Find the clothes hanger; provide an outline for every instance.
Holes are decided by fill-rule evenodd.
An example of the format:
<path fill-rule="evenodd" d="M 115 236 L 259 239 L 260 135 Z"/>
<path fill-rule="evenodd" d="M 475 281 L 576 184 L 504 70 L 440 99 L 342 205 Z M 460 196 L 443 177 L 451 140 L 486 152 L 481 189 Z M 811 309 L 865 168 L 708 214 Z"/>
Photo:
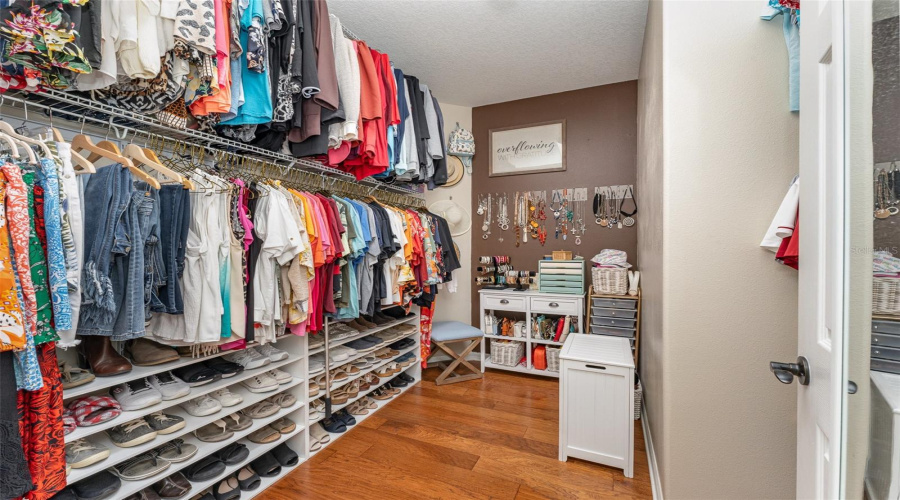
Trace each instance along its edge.
<path fill-rule="evenodd" d="M 89 161 L 95 161 L 101 157 L 109 159 L 122 164 L 124 168 L 128 168 L 132 175 L 138 178 L 157 190 L 161 187 L 159 181 L 134 165 L 132 161 L 123 155 L 116 144 L 108 140 L 103 140 L 95 145 L 91 144 L 95 149 L 88 158 Z M 91 141 L 86 136 L 80 135 L 75 138 L 84 137 L 89 142 Z"/>
<path fill-rule="evenodd" d="M 0 133 L 0 140 L 6 143 L 9 147 L 11 153 L 10 154 L 11 157 L 16 159 L 20 158 L 18 151 L 18 147 L 11 137 L 4 133 Z"/>
<path fill-rule="evenodd" d="M 129 157 L 136 165 L 145 167 L 157 172 L 163 176 L 176 183 L 182 184 L 187 189 L 191 189 L 185 182 L 190 183 L 180 174 L 160 164 L 155 154 L 148 149 L 143 148 L 133 143 L 126 145 L 124 150 L 125 156 Z M 151 158 L 146 152 L 148 151 L 152 152 L 154 158 Z"/>
<path fill-rule="evenodd" d="M 16 132 L 10 124 L 4 121 L 0 121 L 0 132 L 3 132 L 17 141 L 29 145 L 34 145 L 39 147 L 45 158 L 51 158 L 52 154 L 46 144 L 41 141 L 27 137 Z M 29 156 L 31 158 L 35 157 L 32 151 Z M 28 148 L 30 152 L 30 148 Z"/>
<path fill-rule="evenodd" d="M 36 165 L 38 163 L 35 155 L 33 151 L 30 146 L 17 138 L 16 136 L 10 135 L 4 132 L 0 132 L 7 138 L 11 141 L 14 146 L 13 150 L 16 154 L 15 158 L 19 158 L 18 153 L 18 148 L 21 146 L 25 151 L 28 158 L 28 163 L 32 165 Z"/>

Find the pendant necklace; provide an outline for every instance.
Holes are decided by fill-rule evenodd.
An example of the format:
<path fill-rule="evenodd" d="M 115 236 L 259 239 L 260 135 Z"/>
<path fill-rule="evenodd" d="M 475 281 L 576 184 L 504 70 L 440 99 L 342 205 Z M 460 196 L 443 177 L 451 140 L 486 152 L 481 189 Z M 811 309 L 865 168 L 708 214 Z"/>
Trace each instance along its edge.
<path fill-rule="evenodd" d="M 502 196 L 498 194 L 497 196 L 498 214 L 497 223 L 500 230 L 505 231 L 509 229 L 508 204 L 508 196 L 505 192 Z M 505 240 L 501 231 L 498 240 L 501 243 Z"/>
<path fill-rule="evenodd" d="M 485 211 L 485 206 L 484 208 L 485 200 L 484 195 L 479 194 L 478 201 L 478 206 L 476 212 L 479 215 L 484 215 Z"/>
<path fill-rule="evenodd" d="M 550 208 L 553 213 L 554 217 L 558 219 L 560 215 L 560 212 L 563 206 L 559 190 L 552 190 L 552 197 L 551 201 Z"/>
<path fill-rule="evenodd" d="M 592 209 L 595 219 L 595 224 L 599 225 L 603 225 L 601 212 L 604 201 L 602 194 L 599 191 L 599 189 L 595 188 L 595 194 L 593 200 L 593 204 Z"/>
<path fill-rule="evenodd" d="M 573 202 L 574 208 L 574 219 L 572 225 L 571 233 L 575 236 L 575 245 L 581 245 L 581 236 L 585 234 L 586 228 L 584 221 L 584 213 L 586 200 L 581 200 Z"/>
<path fill-rule="evenodd" d="M 520 234 L 521 230 L 520 219 L 520 193 L 517 191 L 515 194 L 514 217 L 515 246 L 518 248 L 520 245 Z"/>
<path fill-rule="evenodd" d="M 483 232 L 482 238 L 486 240 L 490 237 L 491 233 L 490 229 L 491 219 L 492 201 L 490 193 L 488 193 L 486 199 L 486 206 L 484 212 L 484 220 L 482 228 Z"/>
<path fill-rule="evenodd" d="M 616 212 L 617 204 L 617 199 L 613 197 L 611 190 L 607 197 L 607 202 L 605 206 L 605 212 L 607 215 L 607 223 L 606 227 L 609 229 L 613 229 L 617 226 L 618 220 Z"/>
<path fill-rule="evenodd" d="M 891 214 L 887 207 L 888 205 L 888 195 L 887 191 L 888 187 L 887 178 L 887 174 L 883 168 L 877 173 L 876 190 L 876 199 L 878 204 L 876 209 L 874 212 L 874 217 L 880 219 L 887 219 Z"/>
<path fill-rule="evenodd" d="M 634 195 L 633 190 L 631 186 L 629 186 L 627 191 L 623 193 L 623 197 L 619 207 L 619 212 L 623 217 L 622 223 L 627 227 L 633 227 L 636 221 L 633 217 L 638 211 L 638 207 Z M 623 210 L 626 199 L 629 192 L 630 192 L 633 205 L 634 205 L 634 210 L 630 212 L 626 212 Z"/>

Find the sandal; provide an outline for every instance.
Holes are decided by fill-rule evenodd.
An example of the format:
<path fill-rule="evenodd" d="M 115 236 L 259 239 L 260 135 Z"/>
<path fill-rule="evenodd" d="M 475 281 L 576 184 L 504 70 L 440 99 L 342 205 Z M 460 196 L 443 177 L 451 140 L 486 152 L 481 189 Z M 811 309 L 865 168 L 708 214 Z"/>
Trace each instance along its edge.
<path fill-rule="evenodd" d="M 240 411 L 253 419 L 265 418 L 273 415 L 281 410 L 280 406 L 267 400 L 265 400 Z"/>
<path fill-rule="evenodd" d="M 359 373 L 360 372 L 360 368 L 355 366 L 352 364 L 348 365 L 347 364 L 344 368 L 346 372 L 350 375 L 354 375 Z"/>
<path fill-rule="evenodd" d="M 395 388 L 389 383 L 388 383 L 383 386 L 382 385 L 382 389 L 389 393 L 393 395 L 397 395 L 401 393 L 400 389 Z"/>
<path fill-rule="evenodd" d="M 346 379 L 350 377 L 349 376 L 345 371 L 341 370 L 335 370 L 332 374 L 331 378 L 333 382 L 341 381 Z"/>
<path fill-rule="evenodd" d="M 274 428 L 267 425 L 250 434 L 247 438 L 252 442 L 258 444 L 264 444 L 276 441 L 281 438 L 281 432 Z"/>
<path fill-rule="evenodd" d="M 367 409 L 370 410 L 374 410 L 378 408 L 378 404 L 371 398 L 367 397 L 363 399 L 359 402 Z"/>
<path fill-rule="evenodd" d="M 381 388 L 379 388 L 372 393 L 372 397 L 376 400 L 382 400 L 380 401 L 391 399 L 394 395 L 385 391 Z"/>
<path fill-rule="evenodd" d="M 234 432 L 238 432 L 249 428 L 252 424 L 252 419 L 245 414 L 237 413 L 233 413 L 222 418 L 226 424 L 226 430 Z"/>
<path fill-rule="evenodd" d="M 247 466 L 239 471 L 236 477 L 241 491 L 252 491 L 259 487 L 261 483 L 260 477 L 253 471 L 251 467 Z"/>
<path fill-rule="evenodd" d="M 359 393 L 360 390 L 359 381 L 354 381 L 345 388 L 344 389 L 348 394 L 352 398 L 356 397 Z"/>
<path fill-rule="evenodd" d="M 278 431 L 282 434 L 287 434 L 293 432 L 296 428 L 296 424 L 288 418 L 283 417 L 268 425 Z"/>
<path fill-rule="evenodd" d="M 324 419 L 320 422 L 325 430 L 331 433 L 342 433 L 347 431 L 347 426 L 343 421 L 336 419 L 333 415 L 333 417 Z"/>
<path fill-rule="evenodd" d="M 322 445 L 319 441 L 312 437 L 310 437 L 310 443 L 309 452 L 315 452 L 321 449 Z"/>
<path fill-rule="evenodd" d="M 351 405 L 347 408 L 348 413 L 352 415 L 357 416 L 367 415 L 369 412 L 360 402 L 356 402 Z"/>
<path fill-rule="evenodd" d="M 289 408 L 297 403 L 297 399 L 292 394 L 286 393 L 280 393 L 268 399 L 271 402 L 278 405 L 282 408 Z"/>
<path fill-rule="evenodd" d="M 325 444 L 330 442 L 330 436 L 323 426 L 321 422 L 313 424 L 310 428 L 310 439 L 315 441 L 321 444 Z"/>
<path fill-rule="evenodd" d="M 387 378 L 395 374 L 395 373 L 391 367 L 391 364 L 388 364 L 378 370 L 374 372 L 378 377 L 383 378 Z"/>
<path fill-rule="evenodd" d="M 308 393 L 309 397 L 313 397 L 317 395 L 320 391 L 320 386 L 317 381 L 310 381 L 308 387 Z"/>

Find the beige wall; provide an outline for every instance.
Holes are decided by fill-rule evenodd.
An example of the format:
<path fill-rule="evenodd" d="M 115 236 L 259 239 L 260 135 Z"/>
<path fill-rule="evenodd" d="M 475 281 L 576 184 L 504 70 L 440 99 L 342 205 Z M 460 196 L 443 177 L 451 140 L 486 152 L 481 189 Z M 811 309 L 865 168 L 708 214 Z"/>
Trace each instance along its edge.
<path fill-rule="evenodd" d="M 864 477 L 869 445 L 869 421 L 871 394 L 869 379 L 872 297 L 872 263 L 873 231 L 872 206 L 873 180 L 872 169 L 878 147 L 873 147 L 873 120 L 877 122 L 876 130 L 897 122 L 880 120 L 873 116 L 874 79 L 872 61 L 873 26 L 872 3 L 859 2 L 845 12 L 848 27 L 846 49 L 848 97 L 847 115 L 849 180 L 847 205 L 850 253 L 849 258 L 847 303 L 848 311 L 847 353 L 848 379 L 857 383 L 858 394 L 847 396 L 847 423 L 846 499 L 863 498 Z M 874 8 L 879 11 L 895 11 L 897 0 L 874 1 Z M 896 86 L 896 71 L 893 81 Z"/>
<path fill-rule="evenodd" d="M 463 266 L 455 273 L 459 280 L 457 293 L 448 293 L 445 288 L 440 290 L 436 304 L 434 321 L 467 321 L 471 314 L 471 291 L 470 280 L 473 275 L 471 268 L 472 229 L 462 236 L 454 236 L 454 241 L 461 251 L 460 262 Z M 459 204 L 466 212 L 470 212 L 472 187 L 471 175 L 465 173 L 461 181 L 452 187 L 446 188 L 439 188 L 433 191 L 426 191 L 424 198 L 429 206 L 435 201 L 450 199 Z M 458 122 L 465 129 L 472 131 L 472 108 L 441 103 L 441 108 L 444 120 L 445 141 Z"/>
<path fill-rule="evenodd" d="M 665 199 L 663 157 L 663 84 L 662 1 L 652 0 L 649 5 L 638 84 L 637 155 L 636 192 L 641 202 L 638 225 L 638 268 L 641 272 L 641 283 L 643 304 L 641 322 L 641 348 L 639 368 L 643 386 L 644 401 L 654 443 L 658 469 L 662 477 L 665 471 L 664 456 L 666 429 L 662 424 L 667 408 L 663 400 L 665 379 L 664 375 L 663 352 L 664 343 L 663 330 L 663 216 Z"/>
<path fill-rule="evenodd" d="M 642 370 L 645 374 L 651 427 L 665 498 L 792 498 L 795 479 L 796 388 L 779 384 L 767 368 L 770 360 L 794 360 L 797 350 L 797 272 L 776 263 L 772 254 L 757 247 L 794 174 L 798 171 L 798 118 L 788 111 L 788 62 L 780 21 L 761 22 L 759 1 L 726 1 L 668 2 L 652 5 L 647 40 L 662 38 L 662 76 L 651 44 L 641 78 L 662 79 L 662 112 L 653 90 L 645 90 L 639 111 L 649 124 L 662 117 L 662 131 L 649 127 L 640 153 L 638 183 L 649 193 L 664 193 L 654 206 L 644 193 L 642 223 L 653 221 L 662 227 L 642 229 L 652 240 L 640 242 L 641 271 L 660 276 L 643 276 L 646 291 Z M 661 162 L 658 158 L 658 136 L 664 137 Z M 661 259 L 651 252 L 664 242 Z"/>

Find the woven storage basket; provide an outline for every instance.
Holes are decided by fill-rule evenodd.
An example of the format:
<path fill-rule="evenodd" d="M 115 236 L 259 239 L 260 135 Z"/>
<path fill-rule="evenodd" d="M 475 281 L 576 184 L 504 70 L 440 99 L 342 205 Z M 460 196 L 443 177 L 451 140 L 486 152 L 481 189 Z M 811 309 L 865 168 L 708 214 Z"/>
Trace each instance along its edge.
<path fill-rule="evenodd" d="M 641 416 L 642 398 L 642 386 L 639 380 L 635 386 L 634 393 L 634 420 L 640 420 Z"/>
<path fill-rule="evenodd" d="M 547 346 L 546 349 L 546 354 L 548 366 L 547 370 L 554 372 L 559 372 L 560 368 L 559 356 L 561 351 L 561 348 Z"/>
<path fill-rule="evenodd" d="M 491 362 L 495 364 L 512 367 L 518 366 L 519 362 L 525 355 L 525 347 L 524 342 L 514 341 L 491 340 L 490 347 Z"/>
<path fill-rule="evenodd" d="M 598 294 L 626 295 L 628 291 L 628 270 L 625 268 L 604 268 L 594 267 L 592 270 L 592 279 L 594 292 Z"/>
<path fill-rule="evenodd" d="M 877 314 L 896 315 L 900 315 L 900 278 L 875 277 L 873 280 L 873 313 Z"/>

